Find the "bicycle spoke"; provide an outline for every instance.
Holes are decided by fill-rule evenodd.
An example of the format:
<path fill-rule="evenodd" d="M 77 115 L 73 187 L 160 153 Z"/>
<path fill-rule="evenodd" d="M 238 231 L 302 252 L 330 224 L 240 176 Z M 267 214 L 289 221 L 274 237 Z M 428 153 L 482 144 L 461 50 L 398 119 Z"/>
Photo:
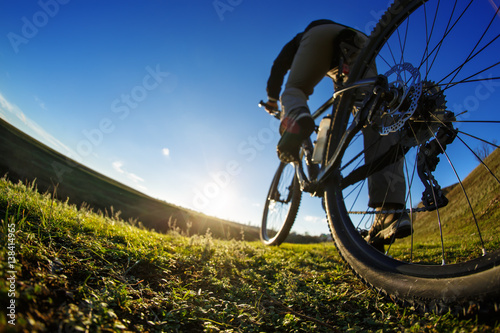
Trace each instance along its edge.
<path fill-rule="evenodd" d="M 425 27 L 426 31 L 425 36 L 426 36 L 426 40 L 425 49 L 422 55 L 422 60 L 421 58 L 420 62 L 419 71 L 424 61 L 426 65 L 425 78 L 426 82 L 428 78 L 427 75 L 429 73 L 430 67 L 429 69 L 429 64 L 427 60 L 429 58 L 429 50 L 430 36 L 432 36 L 434 30 L 441 1 L 439 0 L 435 11 L 431 29 L 428 32 L 427 13 L 427 3 L 425 3 L 423 7 L 424 11 Z M 426 60 L 424 60 L 424 56 L 425 58 Z"/>
<path fill-rule="evenodd" d="M 488 43 L 482 48 L 474 54 L 473 54 L 476 49 L 479 45 L 489 30 L 498 12 L 498 8 L 486 29 L 484 30 L 482 35 L 479 39 L 476 44 L 470 52 L 465 61 L 447 76 L 443 78 L 440 82 L 441 82 L 446 79 L 450 75 L 456 72 L 452 79 L 452 82 L 466 64 L 482 52 L 497 39 L 500 37 L 500 34 L 498 35 Z"/>
<path fill-rule="evenodd" d="M 442 223 L 440 213 L 440 208 L 436 209 L 437 223 L 438 223 L 441 246 L 442 265 L 446 264 L 445 252 L 444 247 L 444 241 Z M 435 191 L 433 187 L 431 187 L 432 191 L 432 195 L 434 199 L 434 202 L 437 202 L 436 195 Z M 432 182 L 432 180 L 429 176 L 429 182 Z"/>
<path fill-rule="evenodd" d="M 428 54 L 426 58 L 420 63 L 419 70 L 424 62 L 428 63 L 430 57 L 435 53 L 433 60 L 432 60 L 430 65 L 427 70 L 426 74 L 429 73 L 434 64 L 434 63 L 437 58 L 437 56 L 446 36 L 447 36 L 449 32 L 448 29 L 450 25 L 455 9 L 456 9 L 457 1 L 455 1 L 452 12 L 450 14 L 447 25 L 445 29 L 445 32 L 443 36 L 434 48 Z M 431 39 L 432 35 L 431 35 L 427 38 Z M 438 14 L 436 9 L 436 15 Z"/>
<path fill-rule="evenodd" d="M 484 243 L 480 228 L 474 210 L 470 201 L 469 195 L 468 195 L 462 182 L 462 180 L 459 176 L 454 165 L 451 161 L 446 151 L 441 144 L 437 138 L 435 137 L 436 141 L 439 145 L 441 148 L 443 153 L 448 161 L 449 164 L 453 170 L 454 173 L 460 185 L 464 195 L 466 199 L 476 226 L 478 233 L 482 246 L 483 255 L 486 254 L 485 246 Z"/>
<path fill-rule="evenodd" d="M 403 34 L 403 42 L 401 42 L 400 30 L 398 28 L 397 32 L 399 43 L 401 56 L 400 57 L 399 63 L 404 63 L 405 63 L 404 58 L 404 54 L 405 54 L 404 50 L 406 49 L 406 44 L 408 33 L 408 28 L 410 23 L 409 20 L 406 23 L 405 31 Z M 398 63 L 395 59 L 394 58 L 394 63 Z"/>
<path fill-rule="evenodd" d="M 428 89 L 429 90 L 436 87 L 441 87 L 447 85 L 453 85 L 469 83 L 483 82 L 487 82 L 495 80 L 500 80 L 500 76 L 496 76 L 498 77 L 481 78 L 475 79 L 463 79 L 459 81 L 453 82 L 448 82 L 439 84 L 435 83 L 431 84 L 427 87 Z M 472 77 L 477 75 L 481 73 L 476 73 L 471 76 Z M 499 65 L 499 63 L 498 63 L 493 66 L 495 66 Z"/>
<path fill-rule="evenodd" d="M 414 233 L 413 222 L 414 224 L 413 218 L 414 220 L 413 213 L 413 207 L 412 192 L 411 190 L 413 183 L 416 171 L 416 167 L 417 165 L 415 162 L 414 165 L 413 170 L 411 174 L 411 180 L 409 176 L 407 157 L 405 155 L 404 163 L 405 161 L 405 167 L 406 181 L 408 185 L 408 198 L 410 205 L 409 204 L 410 210 L 411 226 L 410 251 L 410 258 L 409 262 L 413 262 L 414 250 Z"/>
<path fill-rule="evenodd" d="M 461 83 L 463 83 L 473 77 L 483 73 L 499 65 L 500 65 L 500 61 L 476 73 L 471 75 L 463 80 L 460 81 L 452 84 L 452 85 L 449 86 L 444 88 L 443 91 L 453 87 Z M 483 81 L 488 81 L 488 79 L 486 79 Z"/>
<path fill-rule="evenodd" d="M 473 135 L 469 133 L 464 132 L 459 130 L 458 133 L 460 133 L 468 136 L 480 141 L 488 144 L 496 148 L 500 148 L 500 146 L 488 141 Z"/>
<path fill-rule="evenodd" d="M 472 148 L 459 136 L 456 137 L 474 154 L 474 155 L 487 170 L 492 177 L 496 180 L 499 185 L 500 183 L 500 181 L 490 168 L 484 162 Z"/>

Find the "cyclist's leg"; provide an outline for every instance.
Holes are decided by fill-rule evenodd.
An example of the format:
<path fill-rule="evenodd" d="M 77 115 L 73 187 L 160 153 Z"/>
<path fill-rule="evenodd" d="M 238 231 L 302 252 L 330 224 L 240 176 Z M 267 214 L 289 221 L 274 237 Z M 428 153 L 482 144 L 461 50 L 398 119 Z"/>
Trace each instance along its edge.
<path fill-rule="evenodd" d="M 404 160 L 401 158 L 395 162 L 386 166 L 381 170 L 368 177 L 369 206 L 376 209 L 379 213 L 376 214 L 368 235 L 365 239 L 369 243 L 383 252 L 384 250 L 384 244 L 389 244 L 394 237 L 399 238 L 405 237 L 411 235 L 411 221 L 409 216 L 405 213 L 389 212 L 405 208 L 405 202 L 406 184 L 404 174 Z M 386 153 L 390 147 L 394 144 L 396 139 L 394 134 L 390 134 L 386 136 L 380 136 L 371 126 L 367 126 L 363 131 L 365 150 L 365 163 L 369 164 L 373 160 Z"/>
<path fill-rule="evenodd" d="M 404 161 L 402 157 L 401 159 L 368 177 L 369 207 L 375 208 L 379 208 L 387 205 L 401 207 L 405 207 L 405 202 L 406 184 L 404 174 Z M 368 164 L 384 154 L 388 151 L 390 147 L 398 142 L 397 134 L 393 133 L 385 136 L 381 136 L 378 131 L 371 126 L 367 126 L 362 130 L 363 136 L 365 153 L 364 151 L 365 163 Z M 367 78 L 376 76 L 378 71 L 376 66 L 373 62 L 363 77 Z"/>
<path fill-rule="evenodd" d="M 313 28 L 304 34 L 297 52 L 294 58 L 283 94 L 281 96 L 281 101 L 283 112 L 280 131 L 282 135 L 277 148 L 280 159 L 284 162 L 289 162 L 298 159 L 298 154 L 301 143 L 305 138 L 309 137 L 314 130 L 315 123 L 310 113 L 307 103 L 309 97 L 313 92 L 315 87 L 325 76 L 331 66 L 331 61 L 333 53 L 333 39 L 344 28 L 334 24 L 325 24 Z"/>
<path fill-rule="evenodd" d="M 333 24 L 325 24 L 310 29 L 303 37 L 298 50 L 294 58 L 287 81 L 286 85 L 281 97 L 281 102 L 284 113 L 284 117 L 289 116 L 292 111 L 300 109 L 308 110 L 307 102 L 308 98 L 313 92 L 316 85 L 325 77 L 326 73 L 330 70 L 333 53 L 333 40 L 344 27 Z"/>
<path fill-rule="evenodd" d="M 402 158 L 394 163 L 386 166 L 381 170 L 368 177 L 369 201 L 369 207 L 376 208 L 389 204 L 404 206 L 405 202 L 405 198 L 406 184 L 404 174 L 404 162 Z M 381 136 L 371 126 L 367 126 L 363 131 L 365 150 L 365 163 L 369 163 L 387 152 L 390 147 L 396 142 L 397 138 L 392 134 L 385 136 Z"/>

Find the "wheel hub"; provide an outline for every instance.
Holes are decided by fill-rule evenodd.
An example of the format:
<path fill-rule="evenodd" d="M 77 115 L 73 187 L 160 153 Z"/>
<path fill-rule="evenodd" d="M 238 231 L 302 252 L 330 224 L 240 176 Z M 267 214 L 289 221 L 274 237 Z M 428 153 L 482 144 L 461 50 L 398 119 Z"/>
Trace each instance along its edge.
<path fill-rule="evenodd" d="M 455 119 L 454 114 L 446 109 L 446 98 L 441 88 L 432 81 L 424 81 L 422 84 L 423 91 L 417 108 L 409 121 L 404 125 L 404 134 L 402 135 L 401 142 L 404 146 L 409 147 L 420 145 L 433 138 L 438 131 L 443 126 L 448 126 L 449 122 Z"/>

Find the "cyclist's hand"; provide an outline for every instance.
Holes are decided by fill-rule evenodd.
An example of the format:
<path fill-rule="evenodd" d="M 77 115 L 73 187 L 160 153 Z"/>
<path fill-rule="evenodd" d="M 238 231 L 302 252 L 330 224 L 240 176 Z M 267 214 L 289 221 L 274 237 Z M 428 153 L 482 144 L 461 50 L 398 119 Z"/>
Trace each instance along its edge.
<path fill-rule="evenodd" d="M 278 103 L 275 101 L 268 100 L 265 105 L 265 110 L 269 113 L 273 114 L 275 112 L 279 109 L 278 107 Z"/>

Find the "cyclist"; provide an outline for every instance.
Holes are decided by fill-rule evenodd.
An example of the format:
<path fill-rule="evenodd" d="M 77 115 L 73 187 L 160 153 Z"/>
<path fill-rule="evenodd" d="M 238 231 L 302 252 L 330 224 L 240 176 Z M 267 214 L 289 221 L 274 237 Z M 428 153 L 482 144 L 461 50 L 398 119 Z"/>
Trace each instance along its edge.
<path fill-rule="evenodd" d="M 285 45 L 273 63 L 267 85 L 267 92 L 268 98 L 266 110 L 270 112 L 278 107 L 278 101 L 281 101 L 282 111 L 280 129 L 281 137 L 277 146 L 277 151 L 279 159 L 286 163 L 299 160 L 299 151 L 302 141 L 310 136 L 316 127 L 308 107 L 307 102 L 315 87 L 325 76 L 331 77 L 336 83 L 348 73 L 348 65 L 353 62 L 367 39 L 366 35 L 356 30 L 330 20 L 322 19 L 310 23 L 303 32 L 299 33 Z M 403 175 L 403 163 L 399 161 L 393 165 L 391 169 L 384 169 L 373 175 L 369 179 L 370 206 L 380 211 L 397 210 L 404 208 L 405 183 Z M 392 237 L 405 237 L 411 233 L 411 223 L 406 213 L 390 213 L 378 215 L 366 239 L 373 246 L 383 250 L 383 245 L 389 243 Z M 390 146 L 391 136 L 381 139 L 378 149 L 370 148 L 370 152 L 365 153 L 365 160 L 370 160 L 383 153 Z M 373 130 L 366 128 L 363 132 L 365 142 L 375 142 L 380 136 Z M 280 96 L 284 78 L 288 72 L 288 78 L 283 92 Z M 389 184 L 392 193 L 380 189 L 387 189 Z M 376 70 L 368 74 L 376 75 Z M 393 182 L 388 183 L 391 177 Z"/>

